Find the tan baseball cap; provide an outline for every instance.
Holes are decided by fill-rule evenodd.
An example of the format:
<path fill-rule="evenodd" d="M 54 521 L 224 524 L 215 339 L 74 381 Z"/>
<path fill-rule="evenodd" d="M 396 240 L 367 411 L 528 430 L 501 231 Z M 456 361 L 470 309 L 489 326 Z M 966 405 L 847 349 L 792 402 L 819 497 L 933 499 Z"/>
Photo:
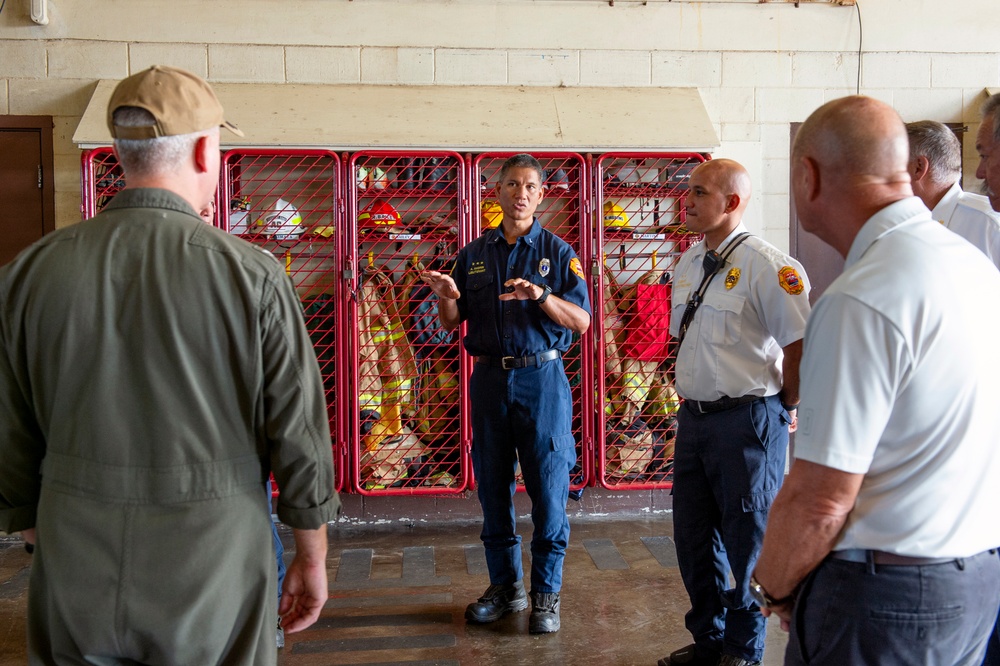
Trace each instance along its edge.
<path fill-rule="evenodd" d="M 118 139 L 145 139 L 194 133 L 206 130 L 216 126 L 223 127 L 241 137 L 245 134 L 231 123 L 225 120 L 222 106 L 208 83 L 193 73 L 174 67 L 156 65 L 123 80 L 116 87 L 108 104 L 107 123 L 112 137 Z M 113 111 L 126 106 L 140 107 L 148 111 L 154 116 L 156 123 L 150 126 L 130 127 L 116 126 L 113 122 Z"/>

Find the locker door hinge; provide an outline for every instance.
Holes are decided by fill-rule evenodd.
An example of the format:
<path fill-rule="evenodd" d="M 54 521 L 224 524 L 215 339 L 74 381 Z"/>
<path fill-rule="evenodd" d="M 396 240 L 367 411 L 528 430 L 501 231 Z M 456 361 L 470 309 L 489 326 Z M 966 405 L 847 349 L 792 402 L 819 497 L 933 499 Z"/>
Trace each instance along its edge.
<path fill-rule="evenodd" d="M 42 165 L 39 164 L 37 168 L 37 183 L 38 189 L 43 189 L 43 176 Z"/>

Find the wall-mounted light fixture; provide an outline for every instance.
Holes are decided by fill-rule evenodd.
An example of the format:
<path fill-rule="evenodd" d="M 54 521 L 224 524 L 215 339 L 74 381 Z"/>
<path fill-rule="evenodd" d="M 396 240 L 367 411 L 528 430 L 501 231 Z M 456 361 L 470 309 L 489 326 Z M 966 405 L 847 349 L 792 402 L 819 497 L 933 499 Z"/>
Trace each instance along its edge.
<path fill-rule="evenodd" d="M 30 0 L 30 17 L 32 21 L 40 25 L 46 25 L 49 23 L 48 12 L 48 0 Z"/>

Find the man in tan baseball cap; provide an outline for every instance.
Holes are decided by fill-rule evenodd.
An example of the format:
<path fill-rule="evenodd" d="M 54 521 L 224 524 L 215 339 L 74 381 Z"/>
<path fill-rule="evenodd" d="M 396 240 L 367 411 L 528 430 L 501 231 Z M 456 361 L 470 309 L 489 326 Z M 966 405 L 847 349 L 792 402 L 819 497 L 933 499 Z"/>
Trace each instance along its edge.
<path fill-rule="evenodd" d="M 36 663 L 141 663 L 275 665 L 277 614 L 286 632 L 295 633 L 315 622 L 327 598 L 326 527 L 338 510 L 323 382 L 292 283 L 275 257 L 203 221 L 198 214 L 215 196 L 220 170 L 219 127 L 235 130 L 208 84 L 189 72 L 160 65 L 123 80 L 111 96 L 108 120 L 127 185 L 95 218 L 50 233 L 0 269 L 0 532 L 18 532 L 35 544 L 28 601 L 29 662 Z M 276 608 L 277 577 L 265 483 L 272 471 L 281 490 L 276 513 L 293 531 L 296 555 L 287 568 L 280 608 Z"/>
<path fill-rule="evenodd" d="M 112 137 L 116 139 L 146 139 L 195 133 L 215 127 L 224 127 L 242 138 L 244 134 L 235 125 L 225 120 L 222 106 L 208 83 L 193 73 L 178 68 L 156 65 L 121 81 L 114 91 L 108 105 L 107 121 Z M 117 125 L 114 120 L 114 113 L 118 108 L 127 106 L 145 109 L 153 116 L 153 125 L 130 127 Z"/>

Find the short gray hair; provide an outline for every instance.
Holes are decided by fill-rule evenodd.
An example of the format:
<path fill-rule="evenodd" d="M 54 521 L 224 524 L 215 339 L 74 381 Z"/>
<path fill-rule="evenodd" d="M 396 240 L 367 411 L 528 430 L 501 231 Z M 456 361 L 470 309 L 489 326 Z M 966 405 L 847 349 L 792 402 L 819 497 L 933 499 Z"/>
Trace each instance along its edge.
<path fill-rule="evenodd" d="M 146 176 L 164 173 L 176 173 L 185 162 L 198 139 L 218 131 L 218 127 L 203 132 L 146 139 L 116 139 L 114 143 L 120 164 L 126 175 Z M 123 127 L 141 127 L 155 124 L 155 119 L 150 112 L 142 108 L 125 106 L 114 110 L 113 121 L 115 125 Z"/>
<path fill-rule="evenodd" d="M 1000 141 L 1000 111 L 1000 93 L 996 93 L 987 98 L 981 109 L 981 115 L 984 120 L 992 115 L 993 133 L 993 137 L 995 141 Z"/>
<path fill-rule="evenodd" d="M 962 170 L 961 151 L 961 143 L 953 131 L 941 122 L 929 120 L 906 123 L 906 129 L 909 140 L 911 161 L 921 155 L 929 161 L 929 176 L 934 183 L 954 183 Z"/>

